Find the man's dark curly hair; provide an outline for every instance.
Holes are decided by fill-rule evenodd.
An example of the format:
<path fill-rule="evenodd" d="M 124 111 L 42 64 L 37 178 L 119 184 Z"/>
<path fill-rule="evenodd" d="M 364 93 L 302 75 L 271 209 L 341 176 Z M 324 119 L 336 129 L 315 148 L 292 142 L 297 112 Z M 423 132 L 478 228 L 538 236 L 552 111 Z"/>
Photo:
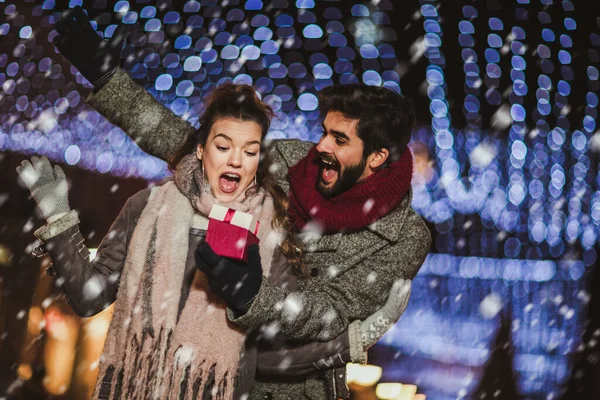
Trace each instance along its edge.
<path fill-rule="evenodd" d="M 363 158 L 378 150 L 385 148 L 389 151 L 388 163 L 396 161 L 404 151 L 411 138 L 411 133 L 415 123 L 415 115 L 411 100 L 389 89 L 382 87 L 370 86 L 363 84 L 348 84 L 346 85 L 336 85 L 325 88 L 319 94 L 319 102 L 321 115 L 325 115 L 331 111 L 337 111 L 350 119 L 358 119 L 357 133 L 364 143 Z"/>

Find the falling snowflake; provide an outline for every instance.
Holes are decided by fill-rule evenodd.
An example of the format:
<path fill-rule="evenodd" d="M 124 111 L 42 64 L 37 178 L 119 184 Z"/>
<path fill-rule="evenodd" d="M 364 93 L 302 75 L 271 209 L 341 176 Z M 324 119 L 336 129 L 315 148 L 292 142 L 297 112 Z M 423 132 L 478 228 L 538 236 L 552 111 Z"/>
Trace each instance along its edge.
<path fill-rule="evenodd" d="M 279 325 L 277 322 L 273 322 L 273 323 L 265 325 L 262 326 L 261 331 L 261 332 L 267 340 L 273 338 L 279 333 L 280 329 Z"/>
<path fill-rule="evenodd" d="M 50 133 L 56 126 L 58 122 L 57 115 L 54 113 L 53 108 L 49 108 L 44 111 L 36 118 L 29 123 L 27 127 L 31 131 L 37 129 L 45 133 Z"/>
<path fill-rule="evenodd" d="M 300 297 L 297 293 L 293 293 L 286 297 L 283 306 L 283 313 L 289 322 L 295 319 L 303 308 L 304 306 L 301 296 Z"/>
<path fill-rule="evenodd" d="M 374 204 L 374 200 L 372 199 L 368 199 L 364 204 L 362 210 L 364 214 L 368 214 L 371 210 Z"/>
<path fill-rule="evenodd" d="M 499 313 L 502 308 L 502 299 L 497 293 L 491 293 L 487 296 L 486 296 L 480 304 L 479 310 L 481 315 L 486 319 L 491 319 L 495 317 Z"/>
<path fill-rule="evenodd" d="M 102 292 L 102 286 L 99 280 L 95 278 L 90 278 L 83 286 L 82 291 L 82 295 L 83 299 L 87 300 L 91 300 L 97 298 Z"/>
<path fill-rule="evenodd" d="M 23 232 L 26 233 L 30 232 L 33 229 L 34 225 L 33 219 L 30 218 L 24 225 L 23 228 Z"/>
<path fill-rule="evenodd" d="M 177 366 L 181 368 L 186 366 L 189 365 L 193 357 L 194 353 L 194 352 L 193 348 L 188 346 L 181 346 L 176 350 L 175 355 L 175 360 L 177 364 Z"/>
<path fill-rule="evenodd" d="M 592 136 L 590 140 L 590 145 L 589 143 L 590 150 L 594 151 L 595 152 L 600 152 L 600 130 L 597 130 Z"/>
<path fill-rule="evenodd" d="M 377 278 L 377 274 L 374 272 L 370 272 L 372 273 L 369 273 L 366 279 L 367 283 L 371 283 L 375 282 L 376 278 Z"/>
<path fill-rule="evenodd" d="M 9 196 L 9 194 L 7 193 L 1 193 L 0 196 L 0 207 L 8 200 Z"/>
<path fill-rule="evenodd" d="M 54 300 L 52 297 L 48 297 L 42 301 L 41 305 L 42 309 L 46 309 Z"/>
<path fill-rule="evenodd" d="M 322 319 L 326 324 L 329 324 L 337 318 L 338 316 L 337 312 L 334 309 L 330 308 L 323 314 Z"/>
<path fill-rule="evenodd" d="M 278 365 L 278 367 L 283 369 L 288 368 L 291 364 L 292 366 L 293 358 L 291 357 L 284 357 L 283 360 L 280 361 Z"/>
<path fill-rule="evenodd" d="M 481 143 L 474 148 L 470 154 L 470 160 L 473 165 L 482 168 L 484 168 L 491 164 L 491 162 L 495 159 L 496 155 L 496 148 L 486 143 Z"/>
<path fill-rule="evenodd" d="M 529 137 L 532 139 L 536 138 L 539 134 L 539 130 L 536 128 L 529 131 Z"/>
<path fill-rule="evenodd" d="M 308 242 L 317 240 L 321 238 L 324 232 L 323 227 L 316 221 L 312 220 L 307 223 L 303 228 L 299 236 L 300 236 L 302 240 Z"/>
<path fill-rule="evenodd" d="M 492 117 L 491 124 L 494 129 L 500 130 L 508 128 L 512 122 L 512 118 L 510 114 L 510 108 L 505 104 L 498 108 L 496 112 Z"/>
<path fill-rule="evenodd" d="M 420 37 L 419 39 L 414 42 L 411 46 L 409 50 L 411 57 L 410 62 L 411 64 L 415 64 L 423 55 L 426 47 L 424 37 Z"/>
<path fill-rule="evenodd" d="M 339 270 L 338 268 L 334 266 L 330 266 L 327 270 L 327 274 L 328 274 L 330 278 L 333 278 L 337 276 L 339 272 Z"/>
<path fill-rule="evenodd" d="M 563 296 L 559 295 L 558 295 L 552 299 L 553 303 L 558 306 L 559 305 L 563 302 Z"/>
<path fill-rule="evenodd" d="M 559 310 L 559 314 L 564 315 L 569 311 L 569 307 L 566 305 L 562 305 L 564 306 L 561 306 Z"/>

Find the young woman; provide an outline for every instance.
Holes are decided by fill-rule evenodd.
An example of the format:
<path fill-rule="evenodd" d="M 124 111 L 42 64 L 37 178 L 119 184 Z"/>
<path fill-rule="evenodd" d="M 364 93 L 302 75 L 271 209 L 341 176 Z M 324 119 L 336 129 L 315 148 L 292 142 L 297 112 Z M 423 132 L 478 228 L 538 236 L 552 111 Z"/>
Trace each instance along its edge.
<path fill-rule="evenodd" d="M 46 158 L 33 157 L 31 163 L 25 160 L 17 172 L 28 186 L 49 223 L 36 231 L 53 260 L 53 273 L 61 282 L 74 312 L 84 317 L 96 314 L 116 301 L 115 309 L 102 356 L 95 398 L 232 398 L 248 392 L 252 383 L 254 362 L 244 356 L 245 331 L 227 321 L 224 303 L 213 296 L 207 286 L 206 276 L 196 268 L 194 252 L 204 238 L 208 223 L 207 216 L 215 203 L 253 214 L 258 218 L 260 246 L 249 250 L 256 257 L 261 256 L 265 276 L 270 276 L 272 270 L 286 268 L 278 276 L 290 276 L 295 267 L 299 272 L 302 265 L 296 250 L 293 236 L 287 234 L 286 195 L 269 180 L 268 164 L 261 156 L 261 146 L 270 124 L 271 109 L 259 100 L 251 86 L 228 84 L 216 88 L 208 100 L 198 133 L 186 143 L 172 161 L 174 178 L 159 186 L 141 191 L 130 198 L 100 245 L 96 258 L 92 262 L 79 229 L 77 213 L 69 208 L 65 175 L 59 166 L 52 167 Z"/>

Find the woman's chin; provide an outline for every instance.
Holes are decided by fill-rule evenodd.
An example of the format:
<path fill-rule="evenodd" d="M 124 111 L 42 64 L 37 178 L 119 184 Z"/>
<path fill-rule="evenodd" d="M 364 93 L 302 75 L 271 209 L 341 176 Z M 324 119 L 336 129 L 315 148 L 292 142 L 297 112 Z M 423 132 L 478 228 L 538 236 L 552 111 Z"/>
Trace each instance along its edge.
<path fill-rule="evenodd" d="M 238 187 L 233 191 L 225 191 L 218 187 L 214 190 L 213 189 L 213 194 L 218 201 L 224 203 L 231 202 L 237 199 L 237 198 L 242 192 L 243 194 L 248 187 L 247 185 L 245 188 Z"/>
<path fill-rule="evenodd" d="M 227 203 L 232 202 L 236 198 L 235 194 L 223 193 L 217 193 L 215 196 L 215 197 L 219 202 L 223 203 Z"/>

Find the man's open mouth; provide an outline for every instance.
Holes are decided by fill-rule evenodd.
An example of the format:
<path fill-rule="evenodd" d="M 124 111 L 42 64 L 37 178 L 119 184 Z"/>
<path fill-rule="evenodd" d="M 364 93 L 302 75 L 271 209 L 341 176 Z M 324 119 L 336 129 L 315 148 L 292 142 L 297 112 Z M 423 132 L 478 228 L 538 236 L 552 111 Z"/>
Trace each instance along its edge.
<path fill-rule="evenodd" d="M 339 164 L 336 162 L 329 159 L 322 158 L 320 159 L 321 167 L 321 179 L 323 183 L 328 184 L 332 183 L 336 178 L 338 174 L 339 168 Z"/>

